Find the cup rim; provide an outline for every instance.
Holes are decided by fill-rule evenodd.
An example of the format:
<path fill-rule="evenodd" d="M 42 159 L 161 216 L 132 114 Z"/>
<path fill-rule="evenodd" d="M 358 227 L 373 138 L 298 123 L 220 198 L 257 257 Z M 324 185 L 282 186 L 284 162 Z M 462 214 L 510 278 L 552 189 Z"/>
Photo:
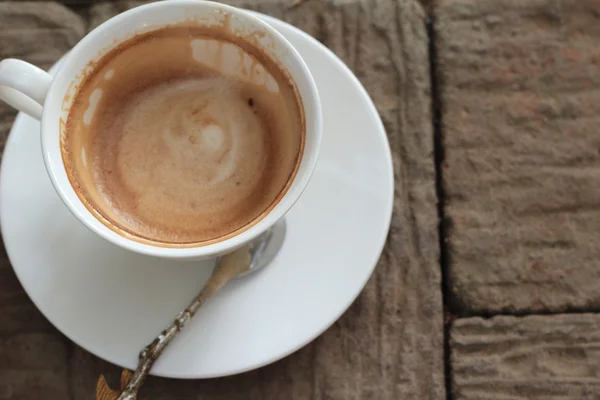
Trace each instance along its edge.
<path fill-rule="evenodd" d="M 67 55 L 60 66 L 50 86 L 43 108 L 41 124 L 42 151 L 46 168 L 51 181 L 60 198 L 74 216 L 89 229 L 104 239 L 122 248 L 138 253 L 150 256 L 178 259 L 197 258 L 210 258 L 232 251 L 259 236 L 286 214 L 301 196 L 307 186 L 316 166 L 322 138 L 322 114 L 320 100 L 316 84 L 308 67 L 294 46 L 279 32 L 257 16 L 248 11 L 224 4 L 205 0 L 171 0 L 147 4 L 133 8 L 109 19 L 88 33 Z M 81 211 L 74 204 L 83 204 L 69 181 L 73 194 L 67 192 L 56 176 L 56 168 L 65 168 L 62 157 L 58 160 L 50 155 L 49 148 L 53 145 L 52 141 L 60 142 L 60 129 L 52 128 L 51 123 L 55 125 L 59 116 L 45 112 L 48 108 L 47 103 L 54 101 L 57 78 L 62 74 L 68 74 L 69 61 L 78 57 L 78 53 L 92 42 L 96 36 L 109 33 L 114 26 L 122 24 L 141 12 L 151 12 L 165 8 L 180 7 L 196 7 L 200 4 L 230 13 L 238 18 L 250 20 L 264 30 L 275 40 L 282 44 L 299 69 L 306 83 L 306 88 L 309 98 L 302 98 L 306 118 L 308 102 L 312 103 L 311 119 L 314 120 L 313 144 L 310 149 L 306 141 L 300 164 L 305 164 L 304 171 L 298 170 L 285 194 L 267 215 L 251 226 L 232 237 L 214 243 L 192 247 L 169 247 L 143 243 L 119 234 L 103 224 L 91 211 L 84 207 L 85 211 Z M 83 70 L 76 70 L 71 73 L 70 82 L 74 81 Z M 110 47 L 112 48 L 123 41 L 120 40 Z M 48 133 L 58 131 L 57 135 Z M 292 79 L 297 80 L 298 73 Z"/>

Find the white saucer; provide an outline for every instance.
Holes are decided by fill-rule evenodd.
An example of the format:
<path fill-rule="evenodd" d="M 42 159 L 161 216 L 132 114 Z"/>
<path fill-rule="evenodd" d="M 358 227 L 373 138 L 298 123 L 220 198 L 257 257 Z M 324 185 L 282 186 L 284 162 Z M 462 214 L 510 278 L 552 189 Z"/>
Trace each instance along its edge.
<path fill-rule="evenodd" d="M 319 163 L 307 190 L 287 216 L 288 233 L 280 253 L 272 264 L 253 276 L 233 283 L 203 308 L 152 369 L 155 375 L 182 378 L 205 378 L 235 374 L 271 363 L 302 347 L 324 331 L 349 307 L 369 278 L 381 253 L 389 227 L 393 201 L 393 174 L 390 150 L 384 129 L 373 103 L 355 76 L 333 53 L 307 34 L 279 20 L 262 16 L 295 46 L 306 61 L 314 76 L 322 99 L 324 115 L 324 135 Z M 122 250 L 97 237 L 72 216 L 54 191 L 43 165 L 38 122 L 21 113 L 17 118 L 7 142 L 0 172 L 0 221 L 7 253 L 22 285 L 41 312 L 71 340 L 101 358 L 130 369 L 136 367 L 138 351 L 169 323 L 177 312 L 196 294 L 210 272 L 210 265 L 185 264 L 148 258 Z"/>

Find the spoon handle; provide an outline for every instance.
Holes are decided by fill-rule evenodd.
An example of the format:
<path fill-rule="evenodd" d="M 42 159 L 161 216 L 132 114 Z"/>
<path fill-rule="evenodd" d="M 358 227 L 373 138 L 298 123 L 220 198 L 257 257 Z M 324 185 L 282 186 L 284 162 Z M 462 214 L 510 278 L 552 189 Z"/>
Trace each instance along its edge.
<path fill-rule="evenodd" d="M 209 298 L 220 288 L 213 285 L 207 285 L 191 303 L 187 308 L 179 313 L 171 324 L 165 329 L 149 344 L 139 353 L 139 360 L 138 365 L 129 383 L 123 390 L 117 400 L 136 400 L 138 392 L 155 362 L 160 356 L 165 349 L 185 326 L 203 304 Z"/>
<path fill-rule="evenodd" d="M 164 330 L 148 345 L 140 352 L 138 366 L 127 386 L 123 390 L 117 400 L 133 400 L 137 399 L 137 394 L 144 381 L 155 362 L 166 348 L 191 319 L 202 305 L 232 279 L 249 267 L 251 260 L 250 252 L 248 247 L 244 247 L 222 257 L 218 259 L 214 271 L 204 287 L 188 306 L 188 307 L 179 313 L 171 324 Z"/>

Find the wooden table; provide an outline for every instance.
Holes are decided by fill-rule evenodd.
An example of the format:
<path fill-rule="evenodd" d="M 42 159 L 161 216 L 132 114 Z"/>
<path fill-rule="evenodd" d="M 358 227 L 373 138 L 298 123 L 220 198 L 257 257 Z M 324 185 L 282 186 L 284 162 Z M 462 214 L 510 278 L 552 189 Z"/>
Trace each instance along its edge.
<path fill-rule="evenodd" d="M 295 24 L 328 46 L 348 64 L 369 91 L 384 122 L 392 148 L 396 181 L 394 215 L 385 249 L 374 274 L 359 298 L 326 333 L 298 352 L 270 366 L 238 376 L 211 380 L 181 381 L 151 378 L 143 393 L 150 399 L 248 399 L 533 400 L 600 400 L 600 207 L 600 0 L 394 0 L 232 0 L 232 4 L 261 11 Z M 20 286 L 4 253 L 0 253 L 0 399 L 92 399 L 97 378 L 104 373 L 114 385 L 121 371 L 70 343 L 39 314 Z M 82 0 L 68 4 L 0 2 L 0 57 L 20 57 L 47 68 L 98 23 L 139 3 L 124 1 L 98 3 Z M 3 144 L 15 114 L 0 104 L 0 137 Z"/>

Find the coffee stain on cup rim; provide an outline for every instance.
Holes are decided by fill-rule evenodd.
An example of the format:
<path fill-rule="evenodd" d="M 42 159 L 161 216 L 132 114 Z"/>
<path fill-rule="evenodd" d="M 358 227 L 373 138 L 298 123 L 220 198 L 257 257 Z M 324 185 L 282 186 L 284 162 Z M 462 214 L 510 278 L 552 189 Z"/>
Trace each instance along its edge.
<path fill-rule="evenodd" d="M 187 7 L 183 12 L 191 16 L 170 24 L 152 25 L 145 24 L 123 38 L 113 39 L 110 45 L 104 46 L 85 66 L 70 83 L 64 96 L 61 106 L 61 115 L 59 123 L 61 140 L 65 133 L 64 128 L 69 111 L 81 85 L 91 73 L 95 71 L 103 57 L 120 45 L 139 36 L 150 32 L 172 27 L 184 26 L 226 29 L 228 34 L 239 38 L 256 48 L 262 53 L 268 56 L 271 62 L 277 64 L 280 70 L 285 73 L 290 81 L 294 82 L 288 70 L 278 59 L 286 59 L 289 55 L 288 49 L 282 48 L 278 50 L 275 42 L 261 24 L 267 25 L 256 16 L 249 14 L 246 10 L 238 9 L 238 11 L 246 13 L 252 18 L 256 19 L 260 28 L 251 30 L 250 26 L 246 24 L 236 15 L 226 10 L 220 9 L 215 9 L 210 16 L 197 16 L 195 8 Z M 301 99 L 299 91 L 296 96 Z M 293 88 L 297 89 L 295 83 Z"/>

